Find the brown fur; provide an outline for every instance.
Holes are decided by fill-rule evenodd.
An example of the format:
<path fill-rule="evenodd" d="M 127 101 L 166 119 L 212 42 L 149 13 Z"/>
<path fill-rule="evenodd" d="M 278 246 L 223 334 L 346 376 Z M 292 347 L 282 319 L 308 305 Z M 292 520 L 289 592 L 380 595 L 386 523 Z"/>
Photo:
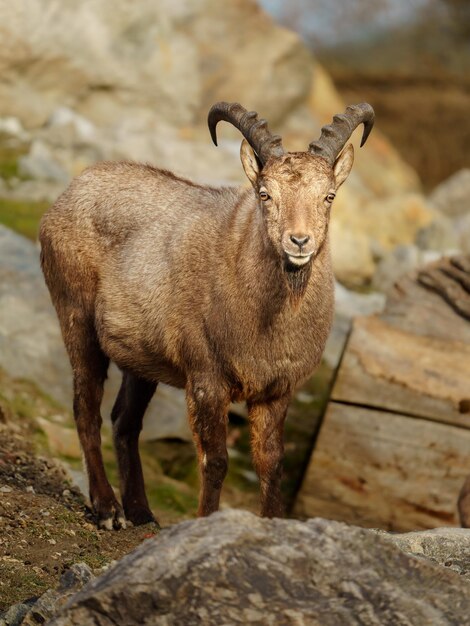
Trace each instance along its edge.
<path fill-rule="evenodd" d="M 153 519 L 146 499 L 138 450 L 138 439 L 145 410 L 159 381 L 186 389 L 189 417 L 199 455 L 201 474 L 200 515 L 217 510 L 222 483 L 227 470 L 226 432 L 228 406 L 231 400 L 246 400 L 252 430 L 254 463 L 261 480 L 261 513 L 269 516 L 282 514 L 280 487 L 283 425 L 291 393 L 318 366 L 331 324 L 333 309 L 333 280 L 327 231 L 330 208 L 324 197 L 343 182 L 343 172 L 333 171 L 323 159 L 306 153 L 292 153 L 266 164 L 261 173 L 251 161 L 254 155 L 244 146 L 241 159 L 254 189 L 213 188 L 197 185 L 150 166 L 127 162 L 98 164 L 86 170 L 71 183 L 42 220 L 40 232 L 42 268 L 57 312 L 74 374 L 74 413 L 89 475 L 90 496 L 101 527 L 122 527 L 125 518 L 106 477 L 100 450 L 100 403 L 109 360 L 113 360 L 123 371 L 123 381 L 112 415 L 124 513 L 135 524 Z M 316 252 L 305 266 L 291 267 L 283 245 L 293 246 L 287 234 L 309 232 Z M 262 186 L 267 188 L 272 199 L 263 203 L 257 196 Z M 350 168 L 352 157 L 342 170 Z"/>

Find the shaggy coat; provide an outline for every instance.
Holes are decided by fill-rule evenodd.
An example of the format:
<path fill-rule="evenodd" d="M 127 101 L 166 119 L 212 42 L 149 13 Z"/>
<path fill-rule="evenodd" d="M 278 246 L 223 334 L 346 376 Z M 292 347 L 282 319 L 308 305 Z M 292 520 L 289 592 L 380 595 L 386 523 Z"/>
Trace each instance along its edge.
<path fill-rule="evenodd" d="M 333 286 L 328 229 L 332 199 L 352 167 L 352 146 L 348 146 L 332 166 L 323 157 L 307 153 L 286 153 L 262 164 L 245 140 L 240 153 L 251 188 L 214 188 L 195 184 L 152 166 L 126 162 L 108 162 L 95 165 L 76 178 L 42 219 L 40 231 L 42 269 L 59 319 L 74 374 L 74 413 L 89 477 L 91 499 L 100 527 L 116 529 L 125 525 L 125 516 L 135 524 L 152 520 L 144 488 L 138 445 L 143 415 L 159 381 L 186 389 L 189 417 L 198 451 L 201 474 L 200 515 L 217 510 L 222 483 L 227 470 L 226 430 L 229 401 L 247 401 L 254 463 L 261 482 L 261 514 L 273 516 L 282 514 L 280 487 L 283 450 L 283 426 L 289 400 L 296 386 L 311 375 L 320 362 L 333 316 Z M 123 372 L 123 382 L 111 417 L 121 480 L 122 510 L 106 478 L 100 448 L 100 406 L 109 360 L 114 361 Z"/>

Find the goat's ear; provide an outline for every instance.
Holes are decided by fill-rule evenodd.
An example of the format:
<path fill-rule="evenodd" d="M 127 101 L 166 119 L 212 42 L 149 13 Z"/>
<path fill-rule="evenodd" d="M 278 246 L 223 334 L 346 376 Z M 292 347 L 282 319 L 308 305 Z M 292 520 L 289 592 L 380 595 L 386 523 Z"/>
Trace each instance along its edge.
<path fill-rule="evenodd" d="M 245 172 L 248 178 L 252 184 L 256 189 L 257 186 L 257 182 L 260 172 L 260 165 L 258 160 L 253 150 L 246 139 L 243 139 L 240 150 L 240 155 L 242 164 Z"/>
<path fill-rule="evenodd" d="M 347 178 L 351 170 L 354 160 L 354 149 L 352 144 L 349 144 L 341 153 L 335 162 L 333 170 L 334 173 L 336 189 L 338 189 Z"/>

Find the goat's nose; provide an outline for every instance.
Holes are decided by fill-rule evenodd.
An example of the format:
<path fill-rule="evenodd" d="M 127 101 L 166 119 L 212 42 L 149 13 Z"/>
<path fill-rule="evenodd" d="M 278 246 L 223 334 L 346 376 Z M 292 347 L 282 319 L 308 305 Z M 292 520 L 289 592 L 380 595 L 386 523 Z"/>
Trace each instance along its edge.
<path fill-rule="evenodd" d="M 290 235 L 290 240 L 300 248 L 308 242 L 310 238 L 308 235 L 303 236 L 301 235 Z"/>

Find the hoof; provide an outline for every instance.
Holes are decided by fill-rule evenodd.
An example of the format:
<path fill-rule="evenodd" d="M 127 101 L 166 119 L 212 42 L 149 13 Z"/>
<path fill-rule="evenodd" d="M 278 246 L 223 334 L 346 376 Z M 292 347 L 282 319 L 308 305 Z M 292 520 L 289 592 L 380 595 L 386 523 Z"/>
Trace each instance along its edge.
<path fill-rule="evenodd" d="M 160 526 L 152 513 L 148 508 L 134 508 L 130 510 L 126 510 L 126 518 L 135 526 L 143 525 L 151 523 L 156 525 L 159 530 Z"/>
<path fill-rule="evenodd" d="M 105 530 L 118 530 L 126 528 L 126 519 L 122 508 L 116 501 L 108 505 L 104 505 L 99 503 L 94 504 L 93 509 L 98 529 Z"/>

